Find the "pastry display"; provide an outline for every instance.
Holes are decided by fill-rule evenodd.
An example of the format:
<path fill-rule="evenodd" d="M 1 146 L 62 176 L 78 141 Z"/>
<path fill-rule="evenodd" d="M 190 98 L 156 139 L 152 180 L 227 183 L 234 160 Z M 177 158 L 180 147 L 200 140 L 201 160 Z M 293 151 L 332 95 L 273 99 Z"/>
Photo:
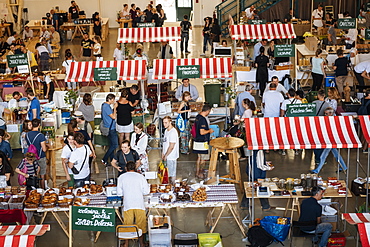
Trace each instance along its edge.
<path fill-rule="evenodd" d="M 98 185 L 92 184 L 90 187 L 90 194 L 92 195 L 104 193 L 102 192 L 104 191 L 102 185 Z"/>
<path fill-rule="evenodd" d="M 176 194 L 176 201 L 189 201 L 191 200 L 191 196 L 189 194 L 181 192 L 180 192 Z"/>
<path fill-rule="evenodd" d="M 39 206 L 41 199 L 42 195 L 35 190 L 32 190 L 29 195 L 29 196 L 25 201 L 24 203 L 26 208 L 37 208 Z"/>
<path fill-rule="evenodd" d="M 58 195 L 53 191 L 46 191 L 42 199 L 41 203 L 44 208 L 52 208 L 56 206 L 57 198 L 58 200 Z"/>
<path fill-rule="evenodd" d="M 166 184 L 164 185 L 160 185 L 158 191 L 160 193 L 169 193 L 172 189 L 172 185 L 170 184 Z"/>
<path fill-rule="evenodd" d="M 69 188 L 61 187 L 59 191 L 59 196 L 69 195 L 73 195 L 73 187 L 67 187 Z"/>
<path fill-rule="evenodd" d="M 89 194 L 89 189 L 87 188 L 78 188 L 77 190 L 76 188 L 75 195 L 78 196 L 85 196 Z"/>
<path fill-rule="evenodd" d="M 59 207 L 70 207 L 68 206 L 72 205 L 73 199 L 74 197 L 71 195 L 67 195 L 65 196 L 59 196 L 58 200 L 57 202 Z"/>
<path fill-rule="evenodd" d="M 158 191 L 158 185 L 156 184 L 150 184 L 150 193 L 157 193 Z"/>
<path fill-rule="evenodd" d="M 207 198 L 206 188 L 205 187 L 201 187 L 194 191 L 194 192 L 192 196 L 192 200 L 195 201 L 205 201 Z"/>
<path fill-rule="evenodd" d="M 89 204 L 90 203 L 90 199 L 82 198 L 76 198 L 73 204 L 73 206 L 85 206 Z"/>

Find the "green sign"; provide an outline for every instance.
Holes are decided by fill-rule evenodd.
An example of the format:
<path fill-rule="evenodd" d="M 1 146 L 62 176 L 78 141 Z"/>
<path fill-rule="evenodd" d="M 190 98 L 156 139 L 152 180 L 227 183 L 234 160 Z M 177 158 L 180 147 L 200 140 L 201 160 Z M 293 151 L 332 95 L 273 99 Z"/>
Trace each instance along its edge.
<path fill-rule="evenodd" d="M 117 68 L 115 67 L 108 67 L 106 68 L 94 68 L 94 81 L 112 81 L 117 80 Z"/>
<path fill-rule="evenodd" d="M 177 77 L 178 79 L 189 78 L 200 78 L 200 66 L 198 65 L 189 65 L 185 66 L 177 66 Z"/>
<path fill-rule="evenodd" d="M 77 230 L 94 231 L 111 232 L 115 232 L 115 208 L 105 208 L 76 206 L 72 206 L 72 229 Z"/>
<path fill-rule="evenodd" d="M 288 117 L 307 116 L 316 116 L 316 104 L 314 103 L 309 103 L 303 104 L 303 103 L 301 104 L 288 104 L 287 107 L 286 116 Z"/>
<path fill-rule="evenodd" d="M 294 57 L 295 55 L 295 45 L 293 44 L 288 44 L 286 45 L 274 45 L 274 57 Z"/>
<path fill-rule="evenodd" d="M 365 29 L 365 38 L 366 40 L 370 40 L 370 29 Z"/>
<path fill-rule="evenodd" d="M 257 20 L 251 19 L 253 20 L 248 20 L 248 24 L 266 24 L 266 20 L 262 19 L 264 20 Z"/>
<path fill-rule="evenodd" d="M 12 68 L 15 67 L 22 65 L 28 65 L 27 55 L 25 54 L 18 54 L 16 55 L 7 55 L 6 58 L 7 56 L 8 67 Z"/>
<path fill-rule="evenodd" d="M 342 18 L 344 19 L 339 19 L 338 22 L 338 29 L 355 29 L 357 25 L 357 23 L 356 18 Z"/>
<path fill-rule="evenodd" d="M 154 27 L 155 27 L 155 23 L 151 23 L 150 22 L 146 23 L 137 23 L 137 27 L 141 28 Z"/>

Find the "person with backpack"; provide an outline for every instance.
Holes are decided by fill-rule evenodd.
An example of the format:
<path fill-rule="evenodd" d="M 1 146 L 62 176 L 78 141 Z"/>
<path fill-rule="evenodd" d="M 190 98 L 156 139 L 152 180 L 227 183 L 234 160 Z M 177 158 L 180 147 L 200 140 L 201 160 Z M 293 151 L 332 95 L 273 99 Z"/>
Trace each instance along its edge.
<path fill-rule="evenodd" d="M 4 129 L 0 129 L 0 151 L 2 151 L 7 156 L 8 160 L 12 159 L 13 155 L 11 147 L 9 142 L 5 140 L 6 134 L 6 133 Z"/>
<path fill-rule="evenodd" d="M 15 172 L 19 174 L 18 177 L 18 181 L 21 186 L 25 185 L 26 180 L 32 176 L 36 176 L 41 173 L 40 172 L 41 169 L 39 164 L 34 153 L 30 152 L 27 152 L 24 157 L 18 165 L 16 169 L 15 168 Z"/>
<path fill-rule="evenodd" d="M 74 132 L 70 132 L 69 134 L 68 132 L 67 141 L 68 143 L 63 147 L 61 155 L 62 162 L 64 173 L 65 171 L 66 178 L 68 182 L 68 186 L 71 187 L 75 186 L 74 185 L 74 177 L 73 173 L 69 167 L 68 164 L 72 153 L 76 148 L 76 146 L 74 140 Z"/>
<path fill-rule="evenodd" d="M 192 30 L 192 26 L 189 20 L 188 19 L 188 15 L 184 15 L 183 17 L 183 21 L 180 23 L 181 31 L 181 41 L 180 45 L 181 53 L 185 50 L 186 55 L 187 54 L 191 52 L 188 51 L 189 31 L 190 30 Z"/>
<path fill-rule="evenodd" d="M 45 182 L 46 169 L 47 165 L 46 156 L 45 152 L 49 149 L 46 143 L 46 139 L 45 137 L 39 130 L 41 124 L 41 120 L 39 119 L 34 119 L 30 122 L 32 122 L 32 130 L 26 133 L 26 140 L 28 145 L 28 149 L 27 152 L 30 152 L 34 154 L 36 159 L 37 160 L 40 167 L 40 169 L 39 174 L 42 180 L 41 187 L 44 188 Z"/>
<path fill-rule="evenodd" d="M 129 140 L 124 140 L 121 144 L 121 149 L 117 151 L 113 159 L 112 160 L 111 165 L 119 171 L 118 177 L 123 174 L 127 172 L 126 168 L 127 162 L 131 161 L 135 162 L 136 166 L 136 167 L 135 171 L 141 164 L 140 157 L 138 153 L 135 150 L 131 149 L 130 142 Z"/>

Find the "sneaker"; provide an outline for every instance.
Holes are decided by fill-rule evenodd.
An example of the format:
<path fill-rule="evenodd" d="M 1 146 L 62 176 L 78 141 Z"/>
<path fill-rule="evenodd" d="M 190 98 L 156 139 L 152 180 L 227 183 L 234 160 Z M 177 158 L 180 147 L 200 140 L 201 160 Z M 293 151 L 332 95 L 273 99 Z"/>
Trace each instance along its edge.
<path fill-rule="evenodd" d="M 364 150 L 362 150 L 362 154 L 363 152 L 364 154 L 368 153 L 368 149 Z"/>
<path fill-rule="evenodd" d="M 244 157 L 241 157 L 240 156 L 239 161 L 244 161 L 248 158 Z"/>
<path fill-rule="evenodd" d="M 185 51 L 186 54 L 189 54 L 191 52 L 189 51 Z"/>
<path fill-rule="evenodd" d="M 266 212 L 270 212 L 270 211 L 275 209 L 275 207 L 271 207 L 270 205 L 270 207 L 266 209 L 262 209 L 262 211 Z"/>
<path fill-rule="evenodd" d="M 281 155 L 285 156 L 286 154 L 285 150 L 284 149 L 281 153 Z"/>
<path fill-rule="evenodd" d="M 312 170 L 309 172 L 316 174 L 318 174 L 318 171 L 314 170 Z"/>
<path fill-rule="evenodd" d="M 201 54 L 199 55 L 201 56 L 205 56 L 207 54 L 203 53 Z"/>

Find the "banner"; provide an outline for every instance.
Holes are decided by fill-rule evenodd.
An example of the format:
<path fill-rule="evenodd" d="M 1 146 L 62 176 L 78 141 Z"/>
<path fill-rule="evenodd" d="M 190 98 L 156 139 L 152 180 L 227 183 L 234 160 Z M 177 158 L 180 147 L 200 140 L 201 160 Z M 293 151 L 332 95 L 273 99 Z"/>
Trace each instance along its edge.
<path fill-rule="evenodd" d="M 72 216 L 70 220 L 72 221 L 72 229 L 77 230 L 94 231 L 111 232 L 115 232 L 115 209 L 113 208 L 86 207 L 81 206 L 71 206 L 72 210 L 71 212 Z"/>
<path fill-rule="evenodd" d="M 200 78 L 200 66 L 198 65 L 188 65 L 184 66 L 177 66 L 177 77 L 178 79 L 189 78 Z"/>
<path fill-rule="evenodd" d="M 286 116 L 289 117 L 310 116 L 316 116 L 316 104 L 314 103 L 309 103 L 303 104 L 303 103 L 301 104 L 288 104 L 287 107 Z"/>
<path fill-rule="evenodd" d="M 8 67 L 11 68 L 16 67 L 22 65 L 28 65 L 27 54 L 19 54 L 15 55 L 8 55 L 6 56 L 8 64 Z"/>
<path fill-rule="evenodd" d="M 274 57 L 294 57 L 295 55 L 295 45 L 293 44 L 288 44 L 286 45 L 274 45 Z"/>
<path fill-rule="evenodd" d="M 115 67 L 109 67 L 107 68 L 94 68 L 94 81 L 112 81 L 117 80 L 117 68 Z"/>

